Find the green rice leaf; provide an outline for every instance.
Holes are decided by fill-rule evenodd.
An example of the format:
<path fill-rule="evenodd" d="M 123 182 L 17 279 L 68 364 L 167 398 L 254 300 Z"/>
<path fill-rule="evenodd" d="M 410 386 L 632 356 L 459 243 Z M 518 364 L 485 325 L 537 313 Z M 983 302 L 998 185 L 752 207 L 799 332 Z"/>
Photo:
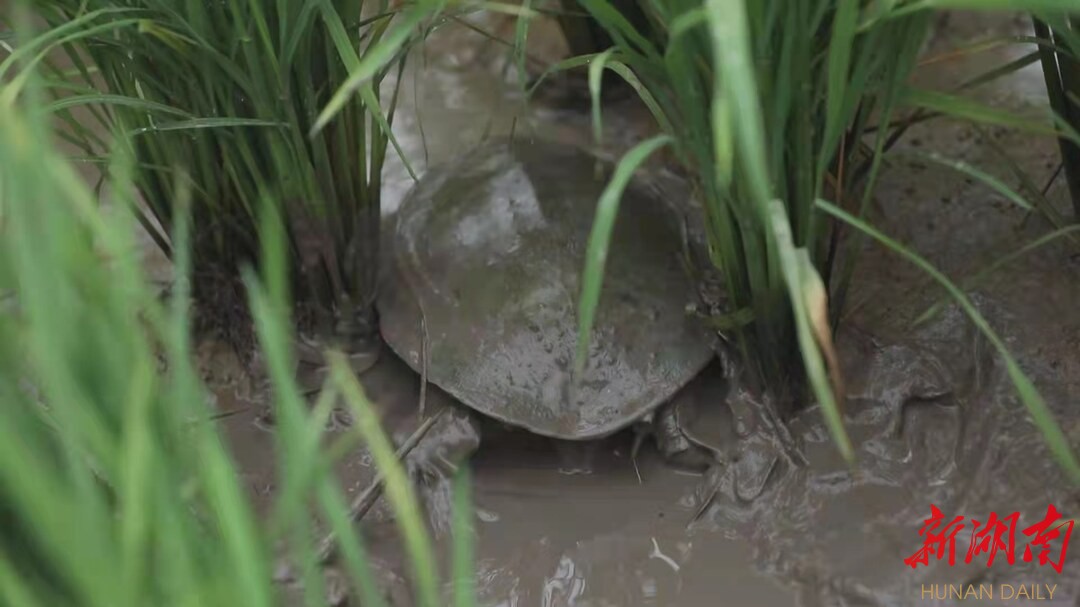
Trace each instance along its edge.
<path fill-rule="evenodd" d="M 717 64 L 713 83 L 714 127 L 729 123 L 741 164 L 746 175 L 747 191 L 754 202 L 762 211 L 762 218 L 769 203 L 771 187 L 767 169 L 764 128 L 760 107 L 758 88 L 751 58 L 751 43 L 748 36 L 750 29 L 743 0 L 706 0 L 714 60 Z M 723 129 L 713 135 L 720 147 L 727 136 Z"/>
<path fill-rule="evenodd" d="M 327 104 L 318 115 L 311 129 L 311 135 L 321 131 L 345 106 L 353 95 L 374 78 L 377 72 L 392 61 L 415 31 L 416 27 L 438 7 L 419 6 L 409 12 L 380 42 L 372 51 L 364 55 L 358 63 L 349 70 L 349 76 L 335 92 Z"/>
<path fill-rule="evenodd" d="M 532 19 L 531 17 L 519 17 L 515 23 L 515 35 L 514 39 L 513 52 L 519 80 L 522 88 L 525 88 L 525 81 L 527 74 L 525 67 L 525 62 L 528 45 L 528 35 Z M 522 0 L 523 8 L 529 12 L 533 12 L 531 6 L 532 0 Z"/>
<path fill-rule="evenodd" d="M 828 48 L 828 90 L 826 98 L 826 120 L 824 142 L 839 141 L 840 130 L 844 128 L 847 83 L 851 80 L 850 67 L 851 55 L 855 39 L 859 4 L 856 0 L 839 0 L 833 22 L 831 39 Z M 831 162 L 831 152 L 821 155 L 821 163 Z"/>
<path fill-rule="evenodd" d="M 1023 197 L 998 179 L 963 161 L 959 161 L 947 158 L 936 152 L 927 153 L 917 152 L 910 152 L 911 155 L 949 168 L 978 180 L 1021 208 L 1027 210 L 1034 209 Z"/>
<path fill-rule="evenodd" d="M 608 250 L 618 212 L 622 194 L 638 168 L 652 153 L 671 142 L 671 137 L 660 135 L 641 142 L 628 151 L 618 163 L 612 176 L 597 202 L 597 208 L 587 248 L 578 308 L 579 326 L 574 372 L 575 381 L 580 380 L 587 362 L 592 330 L 595 320 L 596 309 L 599 304 Z"/>
<path fill-rule="evenodd" d="M 1080 233 L 1080 223 L 1055 230 L 1021 246 L 1015 250 L 1003 255 L 981 269 L 973 275 L 963 280 L 961 287 L 965 292 L 985 282 L 994 272 L 1028 254 L 1063 237 L 1069 237 Z M 947 302 L 948 296 L 947 294 L 931 306 L 912 322 L 912 326 L 921 325 L 937 315 Z"/>
<path fill-rule="evenodd" d="M 152 112 L 191 118 L 191 114 L 181 109 L 163 104 L 127 96 L 106 94 L 87 94 L 85 95 L 75 95 L 62 98 L 49 104 L 46 109 L 51 112 L 87 105 L 97 104 L 104 105 L 117 105 Z"/>
<path fill-rule="evenodd" d="M 782 270 L 788 292 L 795 321 L 798 344 L 812 389 L 821 407 L 825 421 L 834 442 L 843 458 L 850 463 L 854 460 L 854 450 L 845 428 L 837 399 L 843 398 L 844 394 L 834 394 L 839 382 L 831 383 L 823 354 L 828 349 L 820 346 L 820 339 L 815 339 L 815 332 L 829 331 L 827 316 L 823 317 L 824 309 L 815 314 L 808 304 L 809 300 L 823 297 L 824 287 L 805 250 L 797 249 L 794 245 L 789 222 L 782 202 L 774 201 L 770 207 L 773 227 L 776 236 Z"/>
<path fill-rule="evenodd" d="M 1080 137 L 1066 128 L 1064 133 L 1059 132 L 1049 120 L 1043 121 L 1022 117 L 1013 112 L 997 109 L 972 100 L 948 94 L 912 88 L 907 91 L 903 98 L 903 102 L 919 107 L 967 120 L 1021 129 L 1033 133 L 1054 136 L 1062 135 L 1080 144 Z"/>
<path fill-rule="evenodd" d="M 1074 13 L 1078 10 L 1076 4 L 1070 0 L 924 0 L 911 3 L 913 8 L 957 9 L 974 10 L 1000 10 L 1013 11 L 1017 10 L 1032 11 L 1060 11 L 1068 13 Z"/>
<path fill-rule="evenodd" d="M 361 87 L 360 92 L 361 97 L 369 108 L 373 110 L 373 117 L 376 123 L 394 148 L 411 178 L 415 181 L 419 179 L 412 166 L 394 134 L 387 118 L 383 113 L 373 88 L 368 84 Z"/>
<path fill-rule="evenodd" d="M 614 52 L 613 47 L 601 53 L 589 63 L 589 88 L 591 99 L 594 142 L 599 145 L 602 139 L 601 94 L 602 73 L 608 61 Z"/>
<path fill-rule="evenodd" d="M 252 127 L 287 128 L 286 123 L 257 119 L 235 118 L 198 118 L 189 120 L 170 122 L 135 129 L 128 131 L 127 135 L 132 136 L 156 132 L 182 131 L 187 130 L 237 128 Z"/>
<path fill-rule="evenodd" d="M 455 477 L 453 493 L 454 500 L 453 507 L 453 556 L 452 563 L 455 607 L 473 607 L 479 604 L 476 595 L 476 580 L 474 568 L 475 558 L 475 546 L 474 511 L 471 498 L 472 476 L 468 467 L 462 466 Z"/>

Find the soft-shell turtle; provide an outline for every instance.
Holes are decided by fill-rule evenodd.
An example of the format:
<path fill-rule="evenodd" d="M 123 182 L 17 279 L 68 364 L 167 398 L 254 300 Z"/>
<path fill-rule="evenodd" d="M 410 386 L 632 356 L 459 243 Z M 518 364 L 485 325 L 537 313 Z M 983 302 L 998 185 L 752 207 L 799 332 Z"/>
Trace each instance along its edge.
<path fill-rule="evenodd" d="M 678 406 L 659 406 L 684 401 L 682 416 L 696 405 L 723 407 L 728 377 L 724 373 L 706 374 L 684 390 L 694 397 L 671 399 L 714 359 L 715 334 L 687 309 L 699 297 L 687 267 L 687 241 L 683 212 L 659 187 L 636 177 L 624 191 L 608 252 L 602 291 L 583 378 L 570 386 L 578 334 L 578 303 L 586 250 L 598 200 L 611 176 L 611 165 L 578 148 L 551 142 L 491 141 L 426 174 L 402 202 L 388 248 L 389 266 L 378 301 L 381 331 L 388 346 L 426 379 L 472 409 L 511 425 L 558 439 L 583 440 L 603 437 L 628 426 L 652 427 L 663 454 L 706 466 L 721 458 L 721 450 L 680 431 Z M 469 450 L 479 444 L 475 426 L 455 413 L 445 433 Z M 687 457 L 694 450 L 705 457 Z M 446 446 L 460 455 L 461 447 Z"/>
<path fill-rule="evenodd" d="M 686 311 L 696 289 L 685 270 L 679 215 L 643 181 L 634 180 L 625 191 L 611 240 L 591 348 L 581 381 L 571 390 L 571 370 L 577 342 L 577 310 L 585 252 L 598 200 L 611 174 L 608 166 L 579 148 L 544 142 L 512 142 L 492 141 L 425 175 L 399 207 L 389 276 L 379 303 L 381 329 L 386 342 L 418 372 L 463 403 L 491 417 L 551 437 L 576 440 L 603 437 L 643 418 L 688 382 L 714 357 L 710 332 Z"/>

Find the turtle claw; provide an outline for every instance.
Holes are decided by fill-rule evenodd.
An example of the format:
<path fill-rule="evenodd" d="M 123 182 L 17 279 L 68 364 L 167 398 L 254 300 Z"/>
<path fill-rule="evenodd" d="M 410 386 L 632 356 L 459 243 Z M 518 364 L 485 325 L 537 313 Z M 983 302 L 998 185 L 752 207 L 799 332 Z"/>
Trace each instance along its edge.
<path fill-rule="evenodd" d="M 434 472 L 430 469 L 410 469 L 410 476 L 418 489 L 423 506 L 428 517 L 429 524 L 432 534 L 436 537 L 443 537 L 451 530 L 452 478 L 440 472 Z"/>
<path fill-rule="evenodd" d="M 716 500 L 719 494 L 726 489 L 731 489 L 734 485 L 734 468 L 717 462 L 707 470 L 701 482 L 695 490 L 695 499 L 697 507 L 687 526 L 688 528 L 702 518 Z"/>
<path fill-rule="evenodd" d="M 778 454 L 762 454 L 750 451 L 734 463 L 734 495 L 740 502 L 751 502 L 760 496 L 765 490 L 769 479 L 776 469 L 780 458 Z"/>

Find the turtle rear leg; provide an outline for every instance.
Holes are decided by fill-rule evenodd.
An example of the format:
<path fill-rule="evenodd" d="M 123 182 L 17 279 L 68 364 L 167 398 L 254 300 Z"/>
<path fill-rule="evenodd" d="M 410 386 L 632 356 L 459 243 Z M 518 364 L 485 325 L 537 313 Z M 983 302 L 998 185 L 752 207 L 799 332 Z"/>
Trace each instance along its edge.
<path fill-rule="evenodd" d="M 710 453 L 689 441 L 679 426 L 674 406 L 670 403 L 661 406 L 658 410 L 637 421 L 632 427 L 634 435 L 630 453 L 630 457 L 639 484 L 643 482 L 637 460 L 641 448 L 649 438 L 653 439 L 658 450 L 666 462 L 682 467 L 705 471 L 712 462 L 712 457 Z"/>
<path fill-rule="evenodd" d="M 715 462 L 715 455 L 689 440 L 683 430 L 678 418 L 676 405 L 674 401 L 661 406 L 656 412 L 652 424 L 652 433 L 658 450 L 667 462 L 679 466 L 696 470 L 703 471 Z"/>

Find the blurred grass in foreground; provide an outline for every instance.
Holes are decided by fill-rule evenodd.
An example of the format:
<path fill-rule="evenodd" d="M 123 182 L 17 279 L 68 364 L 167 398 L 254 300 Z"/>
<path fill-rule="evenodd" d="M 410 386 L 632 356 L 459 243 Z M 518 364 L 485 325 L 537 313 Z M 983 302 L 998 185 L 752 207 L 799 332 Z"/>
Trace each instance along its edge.
<path fill-rule="evenodd" d="M 187 181 L 176 179 L 173 248 L 178 283 L 168 304 L 158 301 L 140 269 L 131 213 L 104 213 L 72 167 L 51 146 L 44 100 L 31 79 L 16 103 L 0 106 L 0 417 L 0 604 L 16 607 L 176 605 L 265 606 L 283 604 L 280 589 L 271 582 L 275 561 L 284 555 L 302 573 L 304 605 L 325 605 L 323 581 L 316 563 L 312 508 L 333 528 L 353 596 L 363 597 L 365 606 L 383 604 L 339 484 L 319 440 L 332 402 L 341 397 L 361 424 L 342 440 L 367 443 L 388 483 L 387 489 L 410 556 L 417 605 L 443 605 L 434 556 L 405 475 L 356 379 L 337 357 L 328 390 L 313 409 L 303 402 L 292 377 L 287 302 L 280 291 L 285 245 L 269 219 L 263 244 L 269 256 L 267 289 L 248 274 L 251 301 L 274 390 L 279 488 L 270 517 L 256 519 L 243 482 L 215 425 L 205 388 L 194 373 L 189 335 L 188 289 L 190 224 L 184 211 L 191 195 Z M 120 155 L 112 169 L 115 204 L 133 206 L 134 184 Z M 471 563 L 456 563 L 457 605 L 474 605 Z M 466 528 L 454 533 L 457 555 L 471 555 Z M 467 508 L 463 484 L 458 483 L 458 506 Z M 458 521 L 467 521 L 472 511 L 457 513 Z"/>

